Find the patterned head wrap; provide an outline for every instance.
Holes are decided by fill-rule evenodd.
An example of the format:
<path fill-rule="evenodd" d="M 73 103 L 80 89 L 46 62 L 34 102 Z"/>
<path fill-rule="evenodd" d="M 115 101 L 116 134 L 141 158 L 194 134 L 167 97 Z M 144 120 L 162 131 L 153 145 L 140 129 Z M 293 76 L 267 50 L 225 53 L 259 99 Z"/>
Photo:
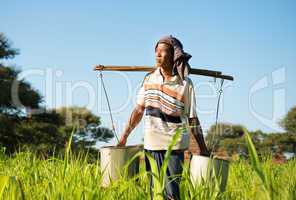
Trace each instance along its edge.
<path fill-rule="evenodd" d="M 183 51 L 183 46 L 181 42 L 176 38 L 171 35 L 170 36 L 166 36 L 160 39 L 157 43 L 155 47 L 155 51 L 159 43 L 164 43 L 170 45 L 173 49 L 174 53 L 173 60 L 174 58 L 173 73 L 174 75 L 178 74 L 183 81 L 184 79 L 184 77 L 188 76 L 190 72 L 190 65 L 188 64 L 188 60 L 192 57 L 191 55 Z"/>

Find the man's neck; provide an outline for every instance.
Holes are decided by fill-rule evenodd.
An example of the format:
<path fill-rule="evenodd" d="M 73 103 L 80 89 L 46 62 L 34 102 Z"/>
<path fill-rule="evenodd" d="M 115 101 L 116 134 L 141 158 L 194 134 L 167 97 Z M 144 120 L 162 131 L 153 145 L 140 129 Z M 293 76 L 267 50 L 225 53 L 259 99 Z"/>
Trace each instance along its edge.
<path fill-rule="evenodd" d="M 164 78 L 164 80 L 170 80 L 171 77 L 173 77 L 172 70 L 171 68 L 166 68 L 160 67 L 160 71 L 162 75 Z"/>
<path fill-rule="evenodd" d="M 172 79 L 171 78 L 175 75 L 172 74 L 172 69 L 166 68 L 164 68 L 160 67 L 160 72 L 162 76 L 164 81 L 168 81 Z"/>

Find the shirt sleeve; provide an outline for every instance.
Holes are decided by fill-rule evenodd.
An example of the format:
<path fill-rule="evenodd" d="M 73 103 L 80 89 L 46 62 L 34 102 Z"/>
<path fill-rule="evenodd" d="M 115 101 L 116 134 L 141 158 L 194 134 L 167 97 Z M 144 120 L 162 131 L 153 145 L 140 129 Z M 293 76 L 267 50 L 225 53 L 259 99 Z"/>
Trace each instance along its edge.
<path fill-rule="evenodd" d="M 144 96 L 145 98 L 145 93 L 144 84 L 142 84 L 142 85 L 138 92 L 136 100 L 136 103 L 141 106 L 145 106 L 145 100 Z"/>
<path fill-rule="evenodd" d="M 141 106 L 145 106 L 145 88 L 144 86 L 147 80 L 147 75 L 146 75 L 137 94 L 136 103 Z"/>
<path fill-rule="evenodd" d="M 196 101 L 194 87 L 192 82 L 189 78 L 188 85 L 188 90 L 187 90 L 188 92 L 186 96 L 187 97 L 185 103 L 185 111 L 188 118 L 192 118 L 197 117 L 196 108 Z"/>

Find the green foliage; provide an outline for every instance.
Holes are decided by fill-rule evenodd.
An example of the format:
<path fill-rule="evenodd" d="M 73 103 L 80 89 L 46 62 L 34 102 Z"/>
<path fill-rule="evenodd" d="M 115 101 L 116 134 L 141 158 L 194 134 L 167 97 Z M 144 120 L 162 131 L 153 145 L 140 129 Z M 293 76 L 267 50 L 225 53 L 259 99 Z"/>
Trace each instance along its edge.
<path fill-rule="evenodd" d="M 90 111 L 84 107 L 71 106 L 73 107 L 62 107 L 51 111 L 58 113 L 60 116 L 62 120 L 63 125 L 76 126 L 81 129 L 83 129 L 89 124 L 94 124 L 98 126 L 101 124 L 100 117 L 99 117 L 95 115 Z"/>
<path fill-rule="evenodd" d="M 109 142 L 113 137 L 114 139 L 114 133 L 111 129 L 104 127 L 93 127 L 88 129 L 90 130 L 88 131 L 92 132 L 92 137 L 96 140 L 105 142 Z"/>
<path fill-rule="evenodd" d="M 75 134 L 73 136 L 73 143 L 76 149 L 81 149 L 90 148 L 98 141 L 109 142 L 114 136 L 114 132 L 109 129 L 104 127 L 100 127 L 101 121 L 100 117 L 95 115 L 90 111 L 84 107 L 79 107 L 73 106 L 75 107 L 64 107 L 57 109 L 52 110 L 53 113 L 57 113 L 60 117 L 58 122 L 61 122 L 60 131 L 66 135 L 70 134 L 74 127 L 77 127 Z"/>
<path fill-rule="evenodd" d="M 205 137 L 209 147 L 210 148 L 214 146 L 212 150 L 216 155 L 230 157 L 238 155 L 242 157 L 247 157 L 247 147 L 244 138 L 245 137 L 241 137 L 247 129 L 240 125 L 234 125 L 222 123 L 223 124 L 219 124 L 217 131 L 214 125 L 209 129 L 209 134 Z M 285 152 L 292 152 L 296 153 L 296 135 L 292 133 L 265 133 L 260 130 L 254 131 L 249 131 L 250 138 L 254 144 L 260 160 L 262 156 L 263 157 L 276 155 L 281 155 Z"/>
<path fill-rule="evenodd" d="M 244 141 L 240 138 L 243 134 L 243 129 L 245 128 L 241 125 L 237 125 L 226 123 L 218 123 L 216 127 L 216 125 L 212 125 L 209 129 L 205 139 L 207 141 L 207 145 L 211 152 L 217 152 L 222 150 L 229 155 L 231 155 L 235 152 L 239 152 L 241 153 L 245 151 Z"/>
<path fill-rule="evenodd" d="M 88 154 L 72 154 L 71 149 L 71 137 L 67 144 L 64 158 L 54 157 L 47 159 L 38 159 L 34 154 L 27 152 L 19 153 L 11 157 L 5 156 L 0 158 L 0 198 L 5 199 L 113 199 L 149 199 L 150 192 L 149 185 L 149 177 L 145 171 L 144 162 L 140 166 L 140 173 L 134 177 L 123 176 L 106 188 L 101 187 L 102 176 L 99 164 L 99 160 L 93 163 L 88 163 Z M 296 173 L 290 173 L 296 171 L 296 159 L 292 160 L 285 164 L 281 165 L 276 165 L 268 158 L 261 162 L 259 161 L 258 156 L 250 135 L 246 132 L 245 139 L 250 157 L 250 163 L 246 160 L 240 160 L 231 163 L 226 191 L 222 192 L 216 189 L 217 184 L 212 181 L 205 181 L 203 184 L 197 185 L 192 184 L 189 172 L 188 163 L 185 163 L 180 186 L 181 199 L 194 199 L 198 200 L 207 199 L 219 199 L 223 200 L 240 199 L 244 200 L 263 199 L 295 199 L 296 195 Z M 150 160 L 155 183 L 154 199 L 163 199 L 163 195 L 166 166 L 165 164 L 159 172 L 156 165 L 151 158 Z M 129 163 L 136 157 L 144 154 L 140 152 L 131 159 Z M 170 156 L 170 150 L 166 155 L 166 162 Z M 173 143 L 179 137 L 176 133 Z M 124 168 L 126 170 L 128 166 Z"/>
<path fill-rule="evenodd" d="M 17 80 L 17 77 L 20 72 L 13 68 L 4 66 L 0 64 L 0 88 L 1 92 L 0 101 L 0 113 L 5 113 L 12 114 L 21 112 L 23 108 L 30 108 L 34 109 L 39 108 L 39 104 L 42 102 L 42 98 L 38 91 L 32 88 L 30 84 L 23 80 Z"/>
<path fill-rule="evenodd" d="M 0 176 L 0 199 L 2 199 L 4 189 L 5 189 L 9 181 L 9 178 L 11 177 L 5 176 Z"/>
<path fill-rule="evenodd" d="M 285 165 L 275 166 L 272 162 L 270 158 L 265 158 L 265 162 L 260 162 L 258 156 L 257 152 L 250 136 L 247 130 L 244 130 L 245 134 L 245 138 L 248 149 L 251 166 L 255 173 L 258 177 L 259 183 L 257 188 L 258 192 L 254 194 L 257 194 L 257 198 L 264 199 L 293 199 L 296 197 L 295 194 L 296 189 L 295 188 L 295 177 L 296 179 L 295 173 L 290 174 L 289 172 L 291 163 L 295 162 L 295 159 Z"/>
<path fill-rule="evenodd" d="M 114 199 L 149 199 L 149 178 L 146 173 L 144 162 L 140 166 L 140 172 L 135 178 L 129 178 L 123 177 L 108 187 L 105 188 L 101 186 L 102 176 L 99 161 L 91 163 L 87 163 L 87 155 L 78 155 L 71 154 L 70 147 L 65 171 L 65 162 L 66 158 L 52 157 L 48 159 L 38 159 L 34 154 L 27 152 L 19 153 L 11 157 L 0 157 L 0 176 L 9 177 L 9 181 L 0 181 L 0 187 L 4 185 L 2 195 L 2 199 L 99 199 L 105 200 Z M 180 191 L 182 195 L 182 199 L 193 199 L 197 200 L 212 199 L 230 200 L 235 199 L 247 200 L 260 199 L 295 199 L 296 195 L 296 174 L 291 172 L 296 172 L 296 160 L 292 160 L 285 164 L 281 165 L 274 165 L 269 158 L 264 161 L 256 164 L 260 164 L 260 168 L 267 178 L 267 182 L 270 187 L 269 191 L 266 193 L 263 187 L 263 183 L 251 163 L 246 160 L 240 160 L 231 163 L 226 191 L 221 193 L 217 193 L 213 183 L 207 182 L 194 188 L 190 180 L 190 176 L 188 173 L 188 162 L 184 166 L 185 170 L 182 176 Z M 272 197 L 268 194 L 274 193 Z"/>
<path fill-rule="evenodd" d="M 78 127 L 73 136 L 73 146 L 77 151 L 84 150 L 94 152 L 94 149 L 91 149 L 97 140 L 107 142 L 114 137 L 114 133 L 109 129 L 99 126 L 101 122 L 99 117 L 95 115 L 85 108 L 76 107 L 62 108 L 50 110 L 41 109 L 40 105 L 42 98 L 38 91 L 33 88 L 31 84 L 22 79 L 18 81 L 18 75 L 22 72 L 9 66 L 5 66 L 0 63 L 0 89 L 1 93 L 0 98 L 0 145 L 7 148 L 7 153 L 12 153 L 17 150 L 29 149 L 31 151 L 37 152 L 45 156 L 50 155 L 63 149 L 66 139 L 71 133 L 74 127 Z M 5 59 L 12 58 L 18 54 L 18 50 L 11 48 L 11 42 L 0 32 L 0 59 Z M 90 130 L 88 127 L 92 127 Z"/>
<path fill-rule="evenodd" d="M 63 148 L 66 140 L 66 137 L 65 137 L 59 133 L 58 128 L 55 124 L 43 122 L 39 122 L 28 120 L 30 121 L 23 121 L 18 124 L 16 128 L 16 134 L 19 136 L 18 145 L 21 149 L 28 148 L 32 151 L 45 156 L 50 155 L 52 155 L 54 150 L 58 151 L 58 150 Z"/>
<path fill-rule="evenodd" d="M 10 152 L 14 150 L 17 142 L 19 140 L 19 136 L 17 135 L 15 131 L 17 122 L 19 121 L 19 118 L 13 116 L 9 116 L 2 114 L 0 114 L 0 146 L 1 146 L 6 148 L 6 152 Z"/>
<path fill-rule="evenodd" d="M 242 136 L 243 135 L 243 131 L 244 127 L 242 125 L 238 125 L 227 123 L 218 123 L 216 127 L 216 125 L 213 125 L 209 128 L 207 136 L 208 140 L 211 138 L 237 138 Z"/>
<path fill-rule="evenodd" d="M 16 55 L 18 54 L 18 50 L 11 47 L 11 43 L 6 36 L 2 33 L 0 33 L 0 59 L 5 59 L 12 58 Z"/>
<path fill-rule="evenodd" d="M 294 106 L 294 108 L 293 106 L 282 120 L 280 123 L 281 126 L 288 132 L 296 134 L 296 106 Z"/>
<path fill-rule="evenodd" d="M 38 108 L 40 103 L 42 99 L 40 95 L 37 91 L 32 88 L 30 84 L 23 80 L 17 80 L 17 76 L 21 72 L 13 68 L 5 66 L 0 63 L 0 89 L 1 93 L 0 102 L 0 113 L 20 112 L 21 109 L 25 107 Z M 6 37 L 3 33 L 0 33 L 0 59 L 14 58 L 14 56 L 18 54 L 18 50 L 11 47 L 11 43 Z M 14 98 L 13 100 L 12 95 Z"/>
<path fill-rule="evenodd" d="M 245 134 L 245 137 L 249 153 L 250 157 L 251 164 L 253 168 L 261 180 L 263 184 L 262 185 L 265 191 L 267 192 L 270 190 L 267 178 L 265 173 L 264 172 L 259 160 L 258 157 L 256 150 L 251 138 L 250 137 L 247 131 L 248 130 L 244 130 Z M 269 197 L 268 195 L 267 197 Z"/>
<path fill-rule="evenodd" d="M 35 114 L 33 114 L 30 118 L 30 120 L 37 122 L 45 123 L 54 124 L 59 127 L 64 125 L 64 120 L 62 116 L 54 110 L 50 110 L 48 111 L 44 109 L 39 113 Z"/>
<path fill-rule="evenodd" d="M 44 122 L 39 120 L 35 121 L 32 119 L 25 118 L 12 115 L 0 114 L 0 145 L 6 148 L 6 153 L 12 153 L 16 151 L 29 149 L 30 150 L 45 156 L 52 155 L 54 150 L 62 149 L 66 138 L 61 134 L 59 133 L 58 128 L 55 124 L 51 123 Z"/>
<path fill-rule="evenodd" d="M 65 116 L 60 114 L 54 110 L 49 111 L 38 114 L 34 114 L 31 118 L 23 117 L 19 117 L 15 115 L 0 114 L 0 145 L 1 145 L 7 148 L 7 153 L 12 153 L 21 150 L 29 150 L 35 152 L 44 157 L 47 157 L 55 153 L 62 153 L 67 138 L 70 136 L 74 126 L 78 126 L 78 121 L 84 122 L 83 127 L 80 123 L 79 130 L 74 132 L 72 147 L 75 152 L 84 151 L 89 151 L 95 158 L 96 154 L 96 150 L 93 147 L 97 140 L 107 142 L 115 136 L 110 129 L 99 126 L 100 118 L 84 108 L 68 108 L 71 110 L 78 110 L 82 112 L 79 115 L 74 113 L 74 117 L 72 123 L 66 124 Z M 88 131 L 88 125 L 92 125 L 93 129 Z"/>

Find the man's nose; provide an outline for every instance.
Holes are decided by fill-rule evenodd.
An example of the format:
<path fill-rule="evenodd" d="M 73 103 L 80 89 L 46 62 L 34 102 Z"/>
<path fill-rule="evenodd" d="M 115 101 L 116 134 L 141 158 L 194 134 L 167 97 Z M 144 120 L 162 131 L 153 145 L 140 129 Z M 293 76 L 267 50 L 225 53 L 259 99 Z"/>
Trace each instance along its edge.
<path fill-rule="evenodd" d="M 156 57 L 160 57 L 161 55 L 159 51 L 156 51 Z"/>

